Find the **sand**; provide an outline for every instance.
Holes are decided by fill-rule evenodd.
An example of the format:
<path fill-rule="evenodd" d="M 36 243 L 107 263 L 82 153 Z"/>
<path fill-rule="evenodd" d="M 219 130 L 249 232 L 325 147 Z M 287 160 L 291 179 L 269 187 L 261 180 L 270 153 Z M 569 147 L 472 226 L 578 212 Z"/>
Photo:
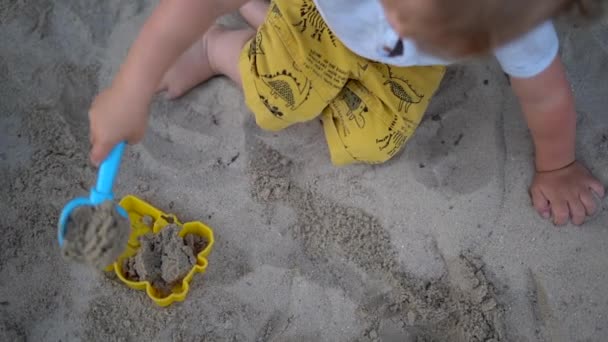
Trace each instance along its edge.
<path fill-rule="evenodd" d="M 86 264 L 98 269 L 103 269 L 114 262 L 125 250 L 129 239 L 130 229 L 130 224 L 128 219 L 121 217 L 115 207 L 117 205 L 112 201 L 107 201 L 97 206 L 83 206 L 76 208 L 69 218 L 66 232 L 62 249 L 63 256 L 67 259 Z"/>
<path fill-rule="evenodd" d="M 152 217 L 148 215 L 145 215 L 141 217 L 141 223 L 142 223 L 147 227 L 151 229 L 152 229 L 154 225 L 154 221 L 153 217 Z"/>
<path fill-rule="evenodd" d="M 149 281 L 155 289 L 159 291 L 162 297 L 169 295 L 173 286 L 177 283 L 182 281 L 196 263 L 196 256 L 204 247 L 204 241 L 199 237 L 193 237 L 191 233 L 187 237 L 181 238 L 178 234 L 182 228 L 174 223 L 165 227 L 157 234 L 146 234 L 140 238 L 140 246 L 136 254 L 132 257 L 124 261 L 123 270 L 128 280 L 139 281 Z"/>
<path fill-rule="evenodd" d="M 69 199 L 87 192 L 95 179 L 95 170 L 89 166 L 87 110 L 92 98 L 116 70 L 154 1 L 132 1 L 28 2 L 11 0 L 0 3 L 0 188 L 0 232 L 0 340 L 26 340 L 327 341 L 604 341 L 608 327 L 607 210 L 583 227 L 556 228 L 539 218 L 531 208 L 527 190 L 532 178 L 532 144 L 506 77 L 491 58 L 451 67 L 425 119 L 403 153 L 384 166 L 331 167 L 320 124 L 316 120 L 275 134 L 258 129 L 243 103 L 241 94 L 227 79 L 217 78 L 178 101 L 155 100 L 145 141 L 127 150 L 116 187 L 117 197 L 133 193 L 186 221 L 200 219 L 214 228 L 216 242 L 207 273 L 194 279 L 187 300 L 159 310 L 142 291 L 135 291 L 112 279 L 64 260 L 57 245 L 55 227 L 60 209 Z M 560 22 L 561 52 L 578 102 L 578 155 L 601 180 L 608 184 L 608 117 L 605 112 L 608 68 L 608 23 L 588 28 Z M 242 26 L 236 16 L 225 22 Z"/>

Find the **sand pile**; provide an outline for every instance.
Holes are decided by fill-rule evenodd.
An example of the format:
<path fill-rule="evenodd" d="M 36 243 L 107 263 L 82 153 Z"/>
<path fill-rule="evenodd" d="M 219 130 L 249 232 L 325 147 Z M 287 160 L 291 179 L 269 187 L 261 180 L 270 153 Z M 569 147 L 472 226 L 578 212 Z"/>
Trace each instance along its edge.
<path fill-rule="evenodd" d="M 107 201 L 98 206 L 82 206 L 76 209 L 69 218 L 68 225 L 62 252 L 65 258 L 86 264 L 101 269 L 113 263 L 120 255 L 124 251 L 128 241 L 130 229 L 129 221 L 120 215 L 117 211 L 113 202 Z"/>
<path fill-rule="evenodd" d="M 178 234 L 182 227 L 175 224 L 171 224 L 162 229 L 158 234 L 148 234 L 141 237 L 140 240 L 141 245 L 136 255 L 125 260 L 123 264 L 123 271 L 127 279 L 135 281 L 148 281 L 164 296 L 170 294 L 173 286 L 184 278 L 196 263 L 196 255 L 206 247 L 206 241 L 201 237 L 194 234 L 189 234 L 182 238 Z"/>

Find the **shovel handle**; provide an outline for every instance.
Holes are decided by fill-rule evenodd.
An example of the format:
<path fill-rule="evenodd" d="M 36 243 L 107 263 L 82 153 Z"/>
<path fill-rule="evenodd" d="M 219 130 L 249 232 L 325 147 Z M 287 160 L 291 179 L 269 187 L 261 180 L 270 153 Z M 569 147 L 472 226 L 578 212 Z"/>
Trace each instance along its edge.
<path fill-rule="evenodd" d="M 112 191 L 115 179 L 119 172 L 121 160 L 126 144 L 124 141 L 116 145 L 101 164 L 98 173 L 96 187 L 92 189 L 90 198 L 93 205 L 97 205 L 104 201 L 113 199 L 113 193 Z"/>

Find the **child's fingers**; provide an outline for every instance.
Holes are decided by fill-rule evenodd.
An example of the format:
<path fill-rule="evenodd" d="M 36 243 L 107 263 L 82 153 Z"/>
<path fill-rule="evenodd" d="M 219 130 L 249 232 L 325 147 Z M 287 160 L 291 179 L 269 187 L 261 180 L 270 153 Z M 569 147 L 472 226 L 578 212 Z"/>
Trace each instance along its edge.
<path fill-rule="evenodd" d="M 562 226 L 566 224 L 570 217 L 570 209 L 568 205 L 568 202 L 564 201 L 556 201 L 555 203 L 551 203 L 551 210 L 553 217 L 553 223 L 558 226 Z"/>
<path fill-rule="evenodd" d="M 91 111 L 88 112 L 89 126 L 89 141 L 92 147 L 94 145 L 95 137 L 95 133 L 93 121 L 93 118 L 91 114 Z"/>
<path fill-rule="evenodd" d="M 582 191 L 579 196 L 581 201 L 585 207 L 586 213 L 589 217 L 590 216 L 594 215 L 598 209 L 598 207 L 595 199 L 592 193 L 591 194 L 591 190 L 586 190 L 588 191 Z"/>
<path fill-rule="evenodd" d="M 584 222 L 587 215 L 585 207 L 582 202 L 578 197 L 576 197 L 568 201 L 568 205 L 570 213 L 570 216 L 574 225 L 582 225 Z"/>
<path fill-rule="evenodd" d="M 538 187 L 531 187 L 530 192 L 532 199 L 532 203 L 537 212 L 545 219 L 549 219 L 550 215 L 550 209 L 549 201 Z"/>
<path fill-rule="evenodd" d="M 127 142 L 131 145 L 133 145 L 139 143 L 143 138 L 145 133 L 145 129 L 139 129 L 133 133 L 127 140 Z"/>
<path fill-rule="evenodd" d="M 594 179 L 591 179 L 589 183 L 588 187 L 602 198 L 604 198 L 605 194 L 605 189 L 604 185 L 600 182 Z"/>
<path fill-rule="evenodd" d="M 115 144 L 110 142 L 105 141 L 107 142 L 99 142 L 93 145 L 92 149 L 90 153 L 90 157 L 91 161 L 95 166 L 99 166 L 101 163 L 107 156 Z"/>

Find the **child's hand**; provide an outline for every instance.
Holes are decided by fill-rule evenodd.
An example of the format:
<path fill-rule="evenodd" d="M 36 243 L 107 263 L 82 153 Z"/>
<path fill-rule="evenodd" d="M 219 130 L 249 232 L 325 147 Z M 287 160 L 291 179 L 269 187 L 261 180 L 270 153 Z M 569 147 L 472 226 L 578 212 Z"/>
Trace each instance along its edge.
<path fill-rule="evenodd" d="M 94 100 L 89 112 L 90 124 L 90 138 L 92 146 L 90 154 L 90 158 L 93 164 L 98 166 L 117 143 L 126 140 L 131 144 L 139 142 L 143 138 L 147 124 L 149 107 L 150 100 L 147 100 L 141 96 L 134 96 L 120 88 L 114 87 L 110 87 L 99 94 Z"/>
<path fill-rule="evenodd" d="M 604 186 L 579 162 L 576 162 L 572 165 L 560 170 L 549 172 L 537 172 L 530 190 L 533 205 L 540 215 L 546 219 L 553 218 L 553 223 L 557 225 L 564 225 L 571 219 L 572 223 L 576 225 L 580 225 L 584 222 L 586 217 L 594 214 L 596 210 L 600 210 L 597 206 L 592 191 L 603 198 L 605 194 Z"/>

